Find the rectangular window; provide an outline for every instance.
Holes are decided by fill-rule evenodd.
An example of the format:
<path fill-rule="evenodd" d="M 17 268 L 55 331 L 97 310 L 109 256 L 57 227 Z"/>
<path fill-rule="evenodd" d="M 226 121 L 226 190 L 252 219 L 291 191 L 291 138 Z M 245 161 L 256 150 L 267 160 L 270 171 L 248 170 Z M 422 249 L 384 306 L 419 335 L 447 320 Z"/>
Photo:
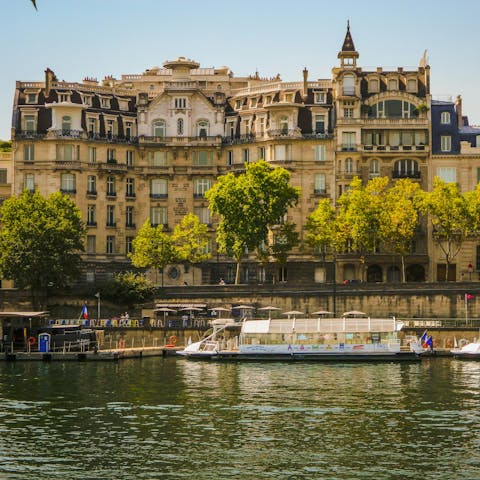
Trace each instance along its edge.
<path fill-rule="evenodd" d="M 34 151 L 34 145 L 32 144 L 27 144 L 25 145 L 24 146 L 24 161 L 34 161 L 34 156 L 35 158 Z"/>
<path fill-rule="evenodd" d="M 26 97 L 26 103 L 31 104 L 36 104 L 37 102 L 37 94 L 35 93 L 28 93 Z"/>
<path fill-rule="evenodd" d="M 234 163 L 234 152 L 230 150 L 231 151 L 227 151 L 227 165 L 233 165 Z"/>
<path fill-rule="evenodd" d="M 96 190 L 96 176 L 90 175 L 87 178 L 87 194 L 96 195 L 97 191 Z"/>
<path fill-rule="evenodd" d="M 316 134 L 324 134 L 325 132 L 325 115 L 315 115 L 315 124 L 314 129 Z"/>
<path fill-rule="evenodd" d="M 397 79 L 389 79 L 388 82 L 388 90 L 392 91 L 394 90 L 398 90 L 398 83 Z"/>
<path fill-rule="evenodd" d="M 110 98 L 100 97 L 101 103 L 101 107 L 104 108 L 110 108 Z"/>
<path fill-rule="evenodd" d="M 158 166 L 166 166 L 167 164 L 167 159 L 168 157 L 167 152 L 163 151 L 156 151 L 154 152 L 149 152 L 148 160 L 149 162 L 149 166 L 157 167 Z"/>
<path fill-rule="evenodd" d="M 326 146 L 324 145 L 315 145 L 314 149 L 315 155 L 315 161 L 325 161 L 326 159 Z"/>
<path fill-rule="evenodd" d="M 97 225 L 96 216 L 96 206 L 93 204 L 89 204 L 87 207 L 87 225 L 90 226 L 95 226 Z"/>
<path fill-rule="evenodd" d="M 249 149 L 243 149 L 242 152 L 242 157 L 243 163 L 248 163 L 249 161 Z"/>
<path fill-rule="evenodd" d="M 265 149 L 265 147 L 259 147 L 258 150 L 258 159 L 261 160 L 266 160 Z"/>
<path fill-rule="evenodd" d="M 480 167 L 477 167 L 477 174 L 476 178 L 477 178 L 476 182 L 477 184 L 480 183 Z"/>
<path fill-rule="evenodd" d="M 150 182 L 150 197 L 153 198 L 166 198 L 168 195 L 168 184 L 166 179 L 151 179 Z"/>
<path fill-rule="evenodd" d="M 75 175 L 66 173 L 67 174 L 61 174 L 61 191 L 65 193 L 74 193 L 76 192 L 75 181 Z"/>
<path fill-rule="evenodd" d="M 89 117 L 87 123 L 88 136 L 91 138 L 93 138 L 97 132 L 97 119 L 93 117 Z"/>
<path fill-rule="evenodd" d="M 441 136 L 441 151 L 443 152 L 447 152 L 451 151 L 451 136 Z"/>
<path fill-rule="evenodd" d="M 326 93 L 324 92 L 314 92 L 314 103 L 317 104 L 324 104 L 326 100 Z"/>
<path fill-rule="evenodd" d="M 344 108 L 344 118 L 353 118 L 353 115 L 354 109 L 349 107 L 350 108 Z"/>
<path fill-rule="evenodd" d="M 211 223 L 210 211 L 209 211 L 208 207 L 194 207 L 194 213 L 199 219 L 202 224 L 210 225 Z"/>
<path fill-rule="evenodd" d="M 213 165 L 213 152 L 209 151 L 194 151 L 193 154 L 193 165 L 196 166 L 208 166 Z"/>
<path fill-rule="evenodd" d="M 115 177 L 111 176 L 110 176 L 108 177 L 107 178 L 107 193 L 106 191 L 107 196 L 116 196 L 116 186 Z"/>
<path fill-rule="evenodd" d="M 88 147 L 88 162 L 91 163 L 96 163 L 96 147 Z"/>
<path fill-rule="evenodd" d="M 285 145 L 275 145 L 274 148 L 275 161 L 283 161 L 287 160 L 287 146 Z"/>
<path fill-rule="evenodd" d="M 107 163 L 116 163 L 116 150 L 112 148 L 108 148 L 110 149 L 107 149 Z"/>
<path fill-rule="evenodd" d="M 125 254 L 128 255 L 132 253 L 133 253 L 133 243 L 134 237 L 130 236 L 127 236 L 125 240 Z"/>
<path fill-rule="evenodd" d="M 150 209 L 150 219 L 152 226 L 164 225 L 165 227 L 167 224 L 167 208 L 165 207 L 153 206 Z"/>
<path fill-rule="evenodd" d="M 316 174 L 315 177 L 314 193 L 317 194 L 325 194 L 326 192 L 326 178 L 325 174 Z"/>
<path fill-rule="evenodd" d="M 55 160 L 69 162 L 74 161 L 78 158 L 79 150 L 79 146 L 75 146 L 70 144 L 58 144 L 56 147 L 56 152 L 57 156 Z"/>
<path fill-rule="evenodd" d="M 107 236 L 106 239 L 106 252 L 107 254 L 111 254 L 115 253 L 115 236 Z"/>
<path fill-rule="evenodd" d="M 444 124 L 450 124 L 450 113 L 446 111 L 442 112 L 441 113 L 441 123 Z"/>
<path fill-rule="evenodd" d="M 441 178 L 444 182 L 449 183 L 453 183 L 457 181 L 456 178 L 456 168 L 454 167 L 437 167 L 437 176 Z"/>
<path fill-rule="evenodd" d="M 177 109 L 185 109 L 187 106 L 187 99 L 183 97 L 178 97 L 174 99 L 174 107 Z"/>
<path fill-rule="evenodd" d="M 134 216 L 134 208 L 133 206 L 129 206 L 127 207 L 126 208 L 126 227 L 135 227 Z"/>
<path fill-rule="evenodd" d="M 194 196 L 197 197 L 203 197 L 204 193 L 210 189 L 212 184 L 211 180 L 207 178 L 201 178 L 199 179 L 195 179 L 194 184 Z"/>
<path fill-rule="evenodd" d="M 7 176 L 8 170 L 3 168 L 1 168 L 0 171 L 0 184 L 7 184 Z"/>
<path fill-rule="evenodd" d="M 24 118 L 24 128 L 27 133 L 34 133 L 36 130 L 36 120 L 35 115 L 25 115 Z"/>
<path fill-rule="evenodd" d="M 30 192 L 34 192 L 35 191 L 35 187 L 34 174 L 25 174 L 24 179 L 24 189 L 30 191 Z"/>
<path fill-rule="evenodd" d="M 417 92 L 417 80 L 415 79 L 408 79 L 407 82 L 407 91 L 411 93 L 413 93 Z"/>
<path fill-rule="evenodd" d="M 92 235 L 88 235 L 90 236 L 87 236 L 87 249 L 86 249 L 88 254 L 95 254 L 96 252 L 96 236 Z"/>
<path fill-rule="evenodd" d="M 126 153 L 126 165 L 130 167 L 133 167 L 134 165 L 134 151 L 130 150 L 127 150 Z"/>
<path fill-rule="evenodd" d="M 115 217 L 115 206 L 111 205 L 107 205 L 107 221 L 106 226 L 110 227 L 114 227 L 116 226 Z"/>
<path fill-rule="evenodd" d="M 343 132 L 342 135 L 342 150 L 351 151 L 357 150 L 356 149 L 356 132 Z"/>
<path fill-rule="evenodd" d="M 377 93 L 379 90 L 379 83 L 378 79 L 370 79 L 368 83 L 368 89 L 370 93 Z"/>
<path fill-rule="evenodd" d="M 126 181 L 126 196 L 129 197 L 135 197 L 135 187 L 134 178 L 127 178 Z"/>

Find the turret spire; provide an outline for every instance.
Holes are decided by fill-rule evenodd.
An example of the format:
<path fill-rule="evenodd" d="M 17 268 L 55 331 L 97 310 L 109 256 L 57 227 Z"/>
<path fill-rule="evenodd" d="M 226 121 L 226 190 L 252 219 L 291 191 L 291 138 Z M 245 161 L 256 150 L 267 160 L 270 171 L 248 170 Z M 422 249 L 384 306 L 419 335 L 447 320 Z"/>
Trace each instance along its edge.
<path fill-rule="evenodd" d="M 351 35 L 350 28 L 349 19 L 347 22 L 347 30 L 346 34 L 341 51 L 339 52 L 338 56 L 341 60 L 341 67 L 347 67 L 351 68 L 356 66 L 356 60 L 359 56 L 359 55 L 355 48 L 353 40 Z"/>

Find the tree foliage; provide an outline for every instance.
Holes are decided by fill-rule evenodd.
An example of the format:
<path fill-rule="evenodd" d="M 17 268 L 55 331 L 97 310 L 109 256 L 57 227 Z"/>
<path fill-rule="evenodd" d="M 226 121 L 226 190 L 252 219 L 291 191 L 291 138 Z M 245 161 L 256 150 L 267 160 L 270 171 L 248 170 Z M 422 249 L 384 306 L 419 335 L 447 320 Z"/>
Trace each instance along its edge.
<path fill-rule="evenodd" d="M 386 191 L 383 200 L 383 207 L 380 211 L 379 232 L 379 236 L 383 248 L 388 251 L 401 256 L 402 266 L 402 280 L 404 283 L 406 279 L 405 266 L 405 256 L 410 252 L 413 239 L 420 221 L 419 214 L 421 205 L 423 198 L 423 194 L 418 183 L 408 179 L 400 179 L 395 182 L 394 186 Z"/>
<path fill-rule="evenodd" d="M 81 213 L 72 200 L 58 192 L 46 198 L 37 192 L 33 193 L 26 191 L 18 197 L 12 197 L 5 201 L 0 210 L 1 221 L 0 240 L 0 269 L 4 278 L 12 279 L 19 288 L 31 288 L 33 305 L 40 306 L 45 299 L 48 286 L 63 287 L 78 275 L 81 259 L 80 254 L 84 249 L 83 243 L 86 230 L 81 218 Z"/>
<path fill-rule="evenodd" d="M 154 284 L 143 275 L 132 272 L 126 272 L 122 273 L 116 274 L 112 280 L 102 293 L 102 297 L 115 301 L 121 304 L 127 305 L 131 308 L 137 303 L 143 303 L 153 299 L 156 289 Z"/>
<path fill-rule="evenodd" d="M 154 228 L 148 219 L 141 227 L 132 243 L 133 249 L 133 253 L 129 254 L 134 266 L 144 268 L 152 268 L 161 271 L 169 264 L 177 261 L 177 252 L 170 235 L 163 231 L 163 225 L 159 225 Z"/>
<path fill-rule="evenodd" d="M 209 241 L 208 226 L 201 223 L 197 215 L 190 213 L 182 218 L 180 223 L 175 226 L 172 237 L 177 253 L 178 260 L 191 263 L 199 263 L 207 260 L 212 256 L 207 251 Z"/>
<path fill-rule="evenodd" d="M 232 173 L 219 177 L 217 182 L 205 195 L 209 202 L 209 207 L 212 213 L 220 216 L 217 232 L 217 241 L 220 252 L 232 256 L 237 262 L 236 284 L 239 280 L 240 263 L 246 251 L 257 251 L 261 245 L 267 242 L 269 228 L 278 224 L 289 208 L 297 203 L 299 196 L 299 190 L 289 185 L 290 175 L 286 169 L 272 167 L 264 161 L 259 161 L 255 163 L 245 165 L 246 169 L 245 173 L 236 176 Z"/>
<path fill-rule="evenodd" d="M 448 280 L 448 274 L 450 265 L 459 252 L 463 243 L 474 228 L 475 222 L 472 218 L 474 211 L 468 204 L 467 199 L 474 199 L 473 193 L 469 196 L 463 195 L 460 191 L 457 183 L 446 183 L 438 177 L 435 177 L 432 191 L 425 194 L 423 205 L 423 209 L 429 216 L 433 230 L 433 238 L 445 256 L 446 266 L 445 275 L 445 280 Z"/>
<path fill-rule="evenodd" d="M 330 199 L 321 199 L 315 211 L 311 213 L 307 219 L 306 226 L 307 233 L 306 236 L 306 242 L 316 252 L 324 257 L 329 253 L 333 253 L 337 251 L 337 233 L 336 210 L 332 205 Z"/>

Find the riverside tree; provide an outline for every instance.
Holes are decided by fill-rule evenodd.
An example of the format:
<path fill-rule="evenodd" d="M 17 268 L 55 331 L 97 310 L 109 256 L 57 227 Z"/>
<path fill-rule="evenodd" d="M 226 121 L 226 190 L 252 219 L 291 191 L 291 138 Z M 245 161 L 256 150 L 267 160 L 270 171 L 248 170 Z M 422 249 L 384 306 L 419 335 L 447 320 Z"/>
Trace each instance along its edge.
<path fill-rule="evenodd" d="M 201 224 L 197 215 L 190 213 L 182 218 L 180 223 L 175 226 L 172 237 L 177 253 L 177 259 L 186 263 L 196 264 L 207 260 L 212 257 L 208 251 L 209 237 L 207 224 Z"/>
<path fill-rule="evenodd" d="M 299 190 L 289 185 L 290 173 L 285 169 L 272 167 L 264 161 L 259 161 L 255 163 L 245 165 L 246 172 L 237 176 L 232 173 L 219 177 L 217 182 L 205 195 L 209 202 L 209 208 L 212 213 L 221 216 L 217 230 L 217 240 L 219 252 L 232 256 L 237 261 L 237 267 L 235 283 L 239 284 L 240 274 L 240 265 L 246 251 L 258 251 L 262 245 L 267 243 L 269 228 L 279 224 L 289 207 L 296 205 L 299 197 Z"/>
<path fill-rule="evenodd" d="M 472 232 L 476 225 L 472 221 L 472 209 L 468 206 L 467 197 L 460 192 L 458 185 L 456 182 L 447 183 L 435 176 L 432 191 L 425 194 L 424 200 L 422 206 L 423 210 L 428 213 L 433 229 L 433 238 L 445 256 L 446 263 L 444 280 L 448 282 L 450 266 L 461 249 L 463 243 Z"/>
<path fill-rule="evenodd" d="M 410 252 L 413 239 L 417 228 L 419 224 L 419 215 L 423 194 L 418 183 L 408 179 L 400 179 L 395 182 L 394 186 L 388 189 L 383 197 L 383 207 L 379 212 L 379 237 L 384 248 L 392 253 L 400 255 L 402 270 L 401 268 L 402 282 L 406 282 L 405 263 L 405 256 Z"/>
<path fill-rule="evenodd" d="M 78 275 L 81 259 L 80 255 L 84 250 L 84 239 L 86 231 L 79 209 L 69 197 L 58 192 L 46 198 L 36 192 L 32 193 L 25 191 L 18 197 L 12 197 L 6 200 L 0 210 L 1 227 L 0 232 L 0 270 L 4 279 L 12 279 L 19 288 L 31 288 L 32 302 L 35 308 L 43 306 L 46 300 L 48 287 L 53 285 L 55 288 L 64 287 Z"/>
<path fill-rule="evenodd" d="M 172 239 L 170 235 L 163 231 L 163 225 L 159 225 L 154 228 L 148 219 L 142 226 L 132 243 L 133 251 L 129 256 L 134 266 L 141 268 L 154 268 L 156 272 L 160 271 L 162 275 L 162 288 L 163 286 L 163 271 L 166 266 L 177 261 L 177 253 Z"/>

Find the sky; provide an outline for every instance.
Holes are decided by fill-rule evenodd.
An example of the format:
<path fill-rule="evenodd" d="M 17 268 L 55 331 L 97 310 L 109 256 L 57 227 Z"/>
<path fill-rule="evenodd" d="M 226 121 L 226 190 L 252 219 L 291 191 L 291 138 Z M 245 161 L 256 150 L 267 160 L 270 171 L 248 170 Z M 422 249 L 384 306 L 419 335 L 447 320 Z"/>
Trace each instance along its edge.
<path fill-rule="evenodd" d="M 0 139 L 9 139 L 15 81 L 44 81 L 44 69 L 51 68 L 60 80 L 81 82 L 86 75 L 101 80 L 108 75 L 136 74 L 181 56 L 193 59 L 205 67 L 229 66 L 237 77 L 258 73 L 269 78 L 279 73 L 283 81 L 301 81 L 304 66 L 309 70 L 309 80 L 331 79 L 331 69 L 339 64 L 337 55 L 342 46 L 348 20 L 356 49 L 359 53 L 358 65 L 366 70 L 380 66 L 386 69 L 417 67 L 425 50 L 431 70 L 431 93 L 435 99 L 448 100 L 463 96 L 463 114 L 468 116 L 471 124 L 480 125 L 480 96 L 476 90 L 480 73 L 478 23 L 480 16 L 480 0 L 404 0 L 400 2 L 384 0 L 344 0 L 340 2 L 321 0 L 236 0 L 36 0 L 38 11 L 33 8 L 30 0 L 0 0 L 0 51 L 2 62 L 0 73 Z"/>

